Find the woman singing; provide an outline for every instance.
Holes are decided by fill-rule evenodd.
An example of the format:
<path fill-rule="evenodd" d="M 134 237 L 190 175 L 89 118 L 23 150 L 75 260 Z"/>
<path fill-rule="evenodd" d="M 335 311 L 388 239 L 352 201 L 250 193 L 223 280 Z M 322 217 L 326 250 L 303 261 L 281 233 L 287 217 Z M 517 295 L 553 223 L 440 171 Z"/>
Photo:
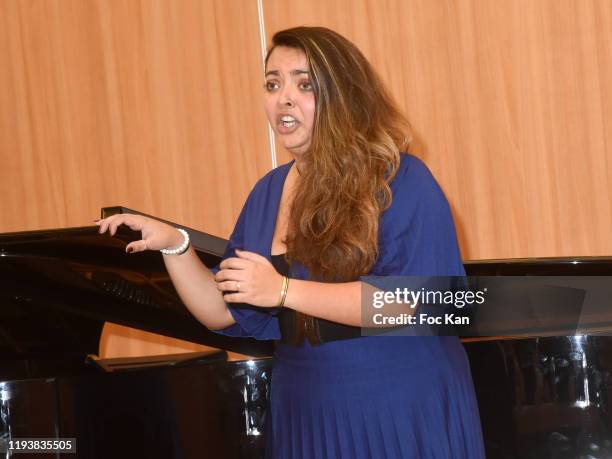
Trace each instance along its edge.
<path fill-rule="evenodd" d="M 279 142 L 290 152 L 294 160 L 269 172 L 253 188 L 239 217 L 220 266 L 212 271 L 204 266 L 178 230 L 161 222 L 135 215 L 116 215 L 100 221 L 100 231 L 114 233 L 121 223 L 142 232 L 142 240 L 128 244 L 127 252 L 165 249 L 163 257 L 174 284 L 186 306 L 208 328 L 227 335 L 276 340 L 268 413 L 267 456 L 274 458 L 484 458 L 480 424 L 468 362 L 462 346 L 457 337 L 417 336 L 361 336 L 361 276 L 464 276 L 452 217 L 445 197 L 426 166 L 408 152 L 409 127 L 369 63 L 353 44 L 328 28 L 298 27 L 275 33 L 265 61 L 265 111 Z"/>

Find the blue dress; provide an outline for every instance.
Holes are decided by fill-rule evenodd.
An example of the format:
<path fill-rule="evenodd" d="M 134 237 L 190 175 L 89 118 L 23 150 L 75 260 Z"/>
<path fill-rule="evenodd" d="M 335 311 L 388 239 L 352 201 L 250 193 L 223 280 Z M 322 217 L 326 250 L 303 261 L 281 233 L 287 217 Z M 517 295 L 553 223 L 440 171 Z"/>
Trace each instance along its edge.
<path fill-rule="evenodd" d="M 356 458 L 485 458 L 479 416 L 468 361 L 462 345 L 457 337 L 373 336 L 328 342 L 318 346 L 311 346 L 307 339 L 300 348 L 279 343 L 275 351 L 268 412 L 267 458 Z M 391 207 L 382 214 L 379 236 L 379 258 L 369 274 L 378 276 L 395 275 L 464 275 L 453 222 L 447 201 L 427 167 L 414 156 L 402 154 L 399 170 L 391 185 L 393 200 Z M 248 197 L 229 242 L 224 258 L 234 256 L 235 247 L 255 252 L 270 259 L 272 241 L 283 185 L 292 163 L 273 169 L 258 182 Z M 229 309 L 237 323 L 217 332 L 222 334 L 260 339 L 281 339 L 277 309 L 232 304 Z M 302 267 L 294 277 L 307 279 L 307 271 Z"/>

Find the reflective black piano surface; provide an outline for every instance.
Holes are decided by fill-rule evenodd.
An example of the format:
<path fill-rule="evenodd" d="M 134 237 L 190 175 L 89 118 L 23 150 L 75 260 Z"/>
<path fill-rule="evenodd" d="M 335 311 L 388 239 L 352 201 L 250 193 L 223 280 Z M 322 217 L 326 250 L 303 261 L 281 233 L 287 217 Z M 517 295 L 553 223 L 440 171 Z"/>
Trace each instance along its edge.
<path fill-rule="evenodd" d="M 125 255 L 124 248 L 128 241 L 139 239 L 138 233 L 122 228 L 116 237 L 98 234 L 96 227 L 0 234 L 0 442 L 22 438 L 76 438 L 77 456 L 85 458 L 144 458 L 263 457 L 264 439 L 262 433 L 270 372 L 273 343 L 226 337 L 208 331 L 190 315 L 179 299 L 165 271 L 161 255 L 153 252 Z M 105 320 L 214 347 L 220 351 L 143 358 L 97 359 L 100 337 Z M 225 240 L 190 230 L 193 243 L 204 263 L 210 267 L 218 263 L 226 244 Z M 228 362 L 226 350 L 257 357 L 251 360 Z M 22 454 L 16 457 L 51 457 L 47 454 Z M 104 214 L 130 210 L 109 207 Z"/>
<path fill-rule="evenodd" d="M 570 336 L 558 336 L 464 342 L 471 363 L 488 458 L 513 459 L 587 459 L 612 458 L 612 330 L 595 325 L 588 333 Z M 562 258 L 516 259 L 465 263 L 467 275 L 544 276 L 612 276 L 612 257 L 591 257 L 587 258 Z"/>
<path fill-rule="evenodd" d="M 205 330 L 184 308 L 170 283 L 160 255 L 153 252 L 125 255 L 125 243 L 140 236 L 123 228 L 115 238 L 98 234 L 96 227 L 0 234 L 0 439 L 33 437 L 77 438 L 77 456 L 87 458 L 240 458 L 263 457 L 265 410 L 270 378 L 273 343 L 223 337 Z M 612 337 L 601 334 L 465 342 L 472 367 L 488 458 L 612 458 Z M 105 320 L 211 346 L 222 350 L 156 358 L 96 359 L 100 336 Z M 465 263 L 469 275 L 611 275 L 612 258 L 513 260 Z M 189 230 L 200 257 L 208 267 L 217 263 L 227 241 Z M 224 349 L 258 357 L 251 360 L 228 362 Z M 105 213 L 130 210 L 114 208 Z M 28 457 L 50 457 L 44 453 Z"/>

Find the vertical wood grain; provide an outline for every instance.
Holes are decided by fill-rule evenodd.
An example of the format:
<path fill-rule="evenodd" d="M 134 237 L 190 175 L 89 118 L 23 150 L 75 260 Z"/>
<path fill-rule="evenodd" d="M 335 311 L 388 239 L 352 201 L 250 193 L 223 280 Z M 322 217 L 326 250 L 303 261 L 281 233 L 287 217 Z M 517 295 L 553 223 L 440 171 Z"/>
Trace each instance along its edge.
<path fill-rule="evenodd" d="M 9 0 L 0 4 L 0 53 L 0 161 L 2 165 L 0 231 L 8 231 L 86 225 L 98 216 L 100 207 L 120 204 L 222 236 L 228 236 L 249 190 L 258 178 L 270 169 L 271 162 L 262 102 L 262 75 L 256 3 L 190 0 L 178 2 Z"/>

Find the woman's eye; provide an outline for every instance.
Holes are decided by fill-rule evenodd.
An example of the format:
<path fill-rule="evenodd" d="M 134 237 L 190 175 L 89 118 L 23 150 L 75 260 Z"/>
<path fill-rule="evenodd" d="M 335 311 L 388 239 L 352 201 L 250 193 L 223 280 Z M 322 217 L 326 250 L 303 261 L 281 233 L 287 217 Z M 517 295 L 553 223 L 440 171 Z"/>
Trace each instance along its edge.
<path fill-rule="evenodd" d="M 312 89 L 312 85 L 310 81 L 305 81 L 300 83 L 300 88 L 303 90 L 307 91 L 311 91 Z"/>
<path fill-rule="evenodd" d="M 264 88 L 268 91 L 272 91 L 278 88 L 278 86 L 277 82 L 273 81 L 269 81 L 264 84 Z"/>

